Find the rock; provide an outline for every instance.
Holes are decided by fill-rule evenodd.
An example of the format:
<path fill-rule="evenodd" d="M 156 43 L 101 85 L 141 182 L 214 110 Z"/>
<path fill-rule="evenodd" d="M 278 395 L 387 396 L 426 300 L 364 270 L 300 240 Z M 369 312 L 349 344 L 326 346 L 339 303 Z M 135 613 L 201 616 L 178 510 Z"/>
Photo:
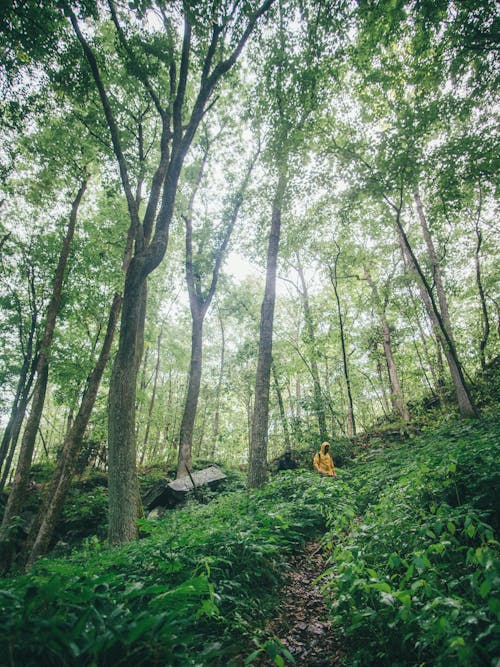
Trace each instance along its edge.
<path fill-rule="evenodd" d="M 184 499 L 188 493 L 201 487 L 214 488 L 227 477 L 218 466 L 212 465 L 205 468 L 170 482 L 166 480 L 160 482 L 151 489 L 143 498 L 143 504 L 146 509 L 151 511 L 157 507 L 172 508 Z"/>

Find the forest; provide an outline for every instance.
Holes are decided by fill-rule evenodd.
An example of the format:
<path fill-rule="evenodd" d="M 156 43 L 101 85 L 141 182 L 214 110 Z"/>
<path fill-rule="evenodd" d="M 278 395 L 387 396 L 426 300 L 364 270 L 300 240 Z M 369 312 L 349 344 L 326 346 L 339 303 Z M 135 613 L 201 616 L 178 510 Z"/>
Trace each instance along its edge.
<path fill-rule="evenodd" d="M 491 0 L 3 0 L 0 15 L 0 666 L 338 666 L 500 667 L 500 420 L 500 292 L 498 204 L 498 101 L 500 12 Z M 312 458 L 328 441 L 336 476 L 317 473 Z M 197 484 L 207 471 L 218 476 L 218 484 Z M 284 453 L 289 452 L 295 468 L 279 470 Z M 190 490 L 174 494 L 175 482 Z"/>

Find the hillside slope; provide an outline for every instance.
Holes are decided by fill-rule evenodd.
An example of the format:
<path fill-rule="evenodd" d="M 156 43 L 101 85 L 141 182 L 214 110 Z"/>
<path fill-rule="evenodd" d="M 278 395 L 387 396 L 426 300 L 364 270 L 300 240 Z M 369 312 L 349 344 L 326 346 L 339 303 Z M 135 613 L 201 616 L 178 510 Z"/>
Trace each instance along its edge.
<path fill-rule="evenodd" d="M 332 551 L 324 577 L 324 589 L 338 637 L 344 642 L 348 665 L 493 665 L 499 648 L 499 561 L 498 557 L 499 423 L 495 416 L 481 420 L 449 424 L 406 441 L 368 450 L 347 468 L 339 469 L 339 480 L 325 479 L 309 471 L 289 471 L 276 475 L 263 490 L 225 493 L 204 506 L 194 503 L 168 513 L 162 520 L 140 522 L 144 538 L 121 548 L 108 548 L 93 540 L 67 558 L 41 560 L 28 574 L 0 581 L 0 665 L 163 665 L 180 666 L 243 665 L 254 648 L 276 665 L 292 664 L 291 654 L 264 628 L 279 614 L 281 589 L 291 554 L 302 550 L 307 541 L 322 534 L 323 549 Z"/>

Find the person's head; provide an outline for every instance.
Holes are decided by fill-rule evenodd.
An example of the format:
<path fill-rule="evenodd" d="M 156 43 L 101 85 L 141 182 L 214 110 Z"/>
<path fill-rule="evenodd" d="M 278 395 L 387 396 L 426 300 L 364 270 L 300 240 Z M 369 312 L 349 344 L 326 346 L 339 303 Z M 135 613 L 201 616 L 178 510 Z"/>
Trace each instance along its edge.
<path fill-rule="evenodd" d="M 330 448 L 330 444 L 327 442 L 323 442 L 321 446 L 321 449 L 324 455 L 328 453 Z"/>
<path fill-rule="evenodd" d="M 285 453 L 285 458 L 291 458 L 291 452 L 290 450 L 286 450 Z"/>

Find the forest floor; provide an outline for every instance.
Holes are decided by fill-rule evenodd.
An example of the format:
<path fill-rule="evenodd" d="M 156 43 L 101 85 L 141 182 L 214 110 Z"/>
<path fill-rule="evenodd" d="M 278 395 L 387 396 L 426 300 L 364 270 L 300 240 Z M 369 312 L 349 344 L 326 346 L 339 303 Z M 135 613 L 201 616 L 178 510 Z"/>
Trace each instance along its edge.
<path fill-rule="evenodd" d="M 310 541 L 305 545 L 304 550 L 293 556 L 289 561 L 289 571 L 286 578 L 286 582 L 281 592 L 281 610 L 278 618 L 270 622 L 268 629 L 288 650 L 294 658 L 297 667 L 334 667 L 342 664 L 343 651 L 340 643 L 334 632 L 328 619 L 328 611 L 321 592 L 321 583 L 315 583 L 315 579 L 326 570 L 326 558 L 318 541 Z M 271 667 L 272 663 L 269 659 L 260 663 L 261 667 Z"/>

